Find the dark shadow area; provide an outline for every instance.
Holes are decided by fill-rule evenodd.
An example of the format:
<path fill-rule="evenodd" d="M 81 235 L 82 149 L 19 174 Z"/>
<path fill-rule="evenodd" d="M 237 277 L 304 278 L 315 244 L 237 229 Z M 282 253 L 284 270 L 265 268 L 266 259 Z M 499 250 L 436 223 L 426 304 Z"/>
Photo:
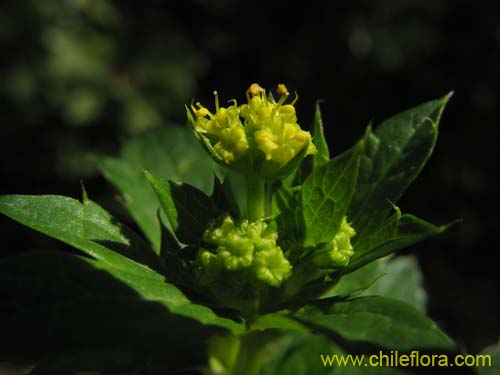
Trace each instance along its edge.
<path fill-rule="evenodd" d="M 74 255 L 52 252 L 36 252 L 5 258 L 0 261 L 0 298 L 2 302 L 0 309 L 0 331 L 2 335 L 0 342 L 0 361 L 23 359 L 41 360 L 41 365 L 53 370 L 53 374 L 67 375 L 78 370 L 104 370 L 135 371 L 139 374 L 175 373 L 184 374 L 196 374 L 206 362 L 205 340 L 208 335 L 215 333 L 216 329 L 201 325 L 193 320 L 171 315 L 165 307 L 158 303 L 144 300 L 136 291 L 106 272 L 95 268 L 83 258 Z"/>

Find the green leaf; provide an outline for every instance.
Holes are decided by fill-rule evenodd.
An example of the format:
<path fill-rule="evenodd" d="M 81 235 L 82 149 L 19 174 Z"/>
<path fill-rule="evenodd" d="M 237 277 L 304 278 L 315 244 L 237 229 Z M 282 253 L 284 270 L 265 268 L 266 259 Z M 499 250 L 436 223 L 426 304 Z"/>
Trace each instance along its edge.
<path fill-rule="evenodd" d="M 359 154 L 362 148 L 362 144 L 360 143 L 352 149 L 333 159 L 321 167 L 317 168 L 307 177 L 302 186 L 301 191 L 301 202 L 306 232 L 304 242 L 305 246 L 312 246 L 332 240 L 337 232 L 350 204 L 351 198 L 355 188 L 359 164 Z"/>
<path fill-rule="evenodd" d="M 292 317 L 338 342 L 350 353 L 354 347 L 359 349 L 364 345 L 368 345 L 373 348 L 381 348 L 400 351 L 423 350 L 446 352 L 455 352 L 457 348 L 453 341 L 437 327 L 435 323 L 419 311 L 404 303 L 387 297 L 372 296 L 357 298 L 345 301 L 339 301 L 334 299 L 320 300 L 305 306 L 293 314 Z"/>
<path fill-rule="evenodd" d="M 0 197 L 0 212 L 27 226 L 76 248 L 107 265 L 132 272 L 146 273 L 152 275 L 156 274 L 136 261 L 155 269 L 159 267 L 158 258 L 154 257 L 152 251 L 139 238 L 116 221 L 103 209 L 86 197 L 84 205 L 73 198 L 53 195 L 32 196 L 26 195 L 5 195 Z"/>
<path fill-rule="evenodd" d="M 160 256 L 165 270 L 165 274 L 168 280 L 178 286 L 182 286 L 190 289 L 195 281 L 187 263 L 183 256 L 185 253 L 177 240 L 166 226 L 167 225 L 162 225 L 162 247 L 160 251 Z"/>
<path fill-rule="evenodd" d="M 278 375 L 283 374 L 306 375 L 316 374 L 321 375 L 336 374 L 338 369 L 334 373 L 333 368 L 323 366 L 321 358 L 321 354 L 342 353 L 339 347 L 333 342 L 324 336 L 307 333 L 292 333 L 285 336 L 276 342 L 274 346 L 269 349 L 270 354 L 261 371 L 261 375 Z"/>
<path fill-rule="evenodd" d="M 105 178 L 109 181 L 122 193 L 124 204 L 137 224 L 151 244 L 157 253 L 160 247 L 160 223 L 157 218 L 156 213 L 159 208 L 159 202 L 154 192 L 144 176 L 142 167 L 136 166 L 124 160 L 112 158 L 100 158 L 99 163 L 100 167 Z"/>
<path fill-rule="evenodd" d="M 263 314 L 257 316 L 251 327 L 251 330 L 259 330 L 278 329 L 295 331 L 308 332 L 309 330 L 307 326 L 302 324 L 294 319 L 290 318 L 288 311 L 284 310 L 271 313 Z"/>
<path fill-rule="evenodd" d="M 316 146 L 317 152 L 313 157 L 313 170 L 327 163 L 330 159 L 330 155 L 329 150 L 324 133 L 323 123 L 320 108 L 319 101 L 316 104 L 316 109 L 313 124 L 312 134 L 313 138 L 313 142 Z"/>
<path fill-rule="evenodd" d="M 414 256 L 399 256 L 389 259 L 386 257 L 367 264 L 361 268 L 349 274 L 342 277 L 339 282 L 325 297 L 329 297 L 339 295 L 349 295 L 353 293 L 357 296 L 378 295 L 394 298 L 409 304 L 421 311 L 425 311 L 425 307 L 427 298 L 425 290 L 423 286 L 422 273 L 419 267 L 417 260 Z"/>
<path fill-rule="evenodd" d="M 233 218 L 240 219 L 241 215 L 240 207 L 234 195 L 231 181 L 228 175 L 222 183 L 218 176 L 214 176 L 214 188 L 212 194 L 210 198 L 221 212 L 229 212 Z"/>
<path fill-rule="evenodd" d="M 500 373 L 500 342 L 495 345 L 490 346 L 481 351 L 481 356 L 478 360 L 477 366 L 475 369 L 477 375 L 496 375 Z"/>
<path fill-rule="evenodd" d="M 273 194 L 273 215 L 277 223 L 280 242 L 288 243 L 293 242 L 301 242 L 304 238 L 305 228 L 304 219 L 300 209 L 300 191 L 283 186 Z"/>
<path fill-rule="evenodd" d="M 146 177 L 151 184 L 169 221 L 174 232 L 179 240 L 185 244 L 194 244 L 200 241 L 210 219 L 217 215 L 217 210 L 214 204 L 208 196 L 199 190 L 187 184 L 177 185 L 176 184 L 146 172 Z"/>
<path fill-rule="evenodd" d="M 443 226 L 435 226 L 410 214 L 401 215 L 398 208 L 395 214 L 390 217 L 383 222 L 372 235 L 369 242 L 365 243 L 363 247 L 360 245 L 356 248 L 349 265 L 344 271 L 346 273 L 351 272 L 368 263 L 376 259 L 383 257 L 396 251 L 405 248 L 430 237 L 441 233 L 451 226 L 453 223 Z"/>
<path fill-rule="evenodd" d="M 379 295 L 394 298 L 407 303 L 424 313 L 426 309 L 427 296 L 423 284 L 423 276 L 415 256 L 399 256 L 385 262 L 383 272 L 383 276 L 378 279 L 372 286 L 363 292 L 362 295 Z"/>
<path fill-rule="evenodd" d="M 182 126 L 170 125 L 147 132 L 125 143 L 121 152 L 121 159 L 135 166 L 139 166 L 141 171 L 146 170 L 177 183 L 187 183 L 194 186 L 208 194 L 212 189 L 214 171 L 216 167 L 215 163 L 210 159 L 199 145 L 189 128 Z"/>
<path fill-rule="evenodd" d="M 385 257 L 369 263 L 351 273 L 342 276 L 336 285 L 322 296 L 321 298 L 358 296 L 364 292 L 371 289 L 370 288 L 373 284 L 378 282 L 381 277 L 385 277 L 386 275 L 384 271 L 387 260 Z"/>
<path fill-rule="evenodd" d="M 119 158 L 100 158 L 99 165 L 103 174 L 123 195 L 126 207 L 152 245 L 155 251 L 159 252 L 161 231 L 157 216 L 157 212 L 160 206 L 155 193 L 146 179 L 143 172 L 147 170 L 154 174 L 178 183 L 184 182 L 190 184 L 208 194 L 211 192 L 214 172 L 217 168 L 215 164 L 199 144 L 188 127 L 169 126 L 144 133 L 128 142 L 123 147 Z"/>
<path fill-rule="evenodd" d="M 317 151 L 312 157 L 301 160 L 300 168 L 298 168 L 291 174 L 282 180 L 283 185 L 288 187 L 301 185 L 314 169 L 318 168 L 330 161 L 330 154 L 324 133 L 323 124 L 319 103 L 319 100 L 316 104 L 316 108 L 312 128 L 312 141 L 316 147 Z"/>
<path fill-rule="evenodd" d="M 364 138 L 364 149 L 361 157 L 357 187 L 347 216 L 358 233 L 353 242 L 354 246 L 365 248 L 365 243 L 370 240 L 379 223 L 383 221 L 402 194 L 420 172 L 432 153 L 437 138 L 439 121 L 444 108 L 451 94 L 443 98 L 423 104 L 393 117 L 385 121 L 373 132 L 369 126 Z"/>
<path fill-rule="evenodd" d="M 96 203 L 89 199 L 85 191 L 83 197 L 83 229 L 85 238 L 89 239 L 127 257 L 140 263 L 146 264 L 153 269 L 159 270 L 159 263 L 157 255 L 145 241 L 133 231 L 126 226 L 120 223 L 108 212 Z"/>
<path fill-rule="evenodd" d="M 3 339 L 0 345 L 4 346 L 19 342 L 19 348 L 9 347 L 7 352 L 21 350 L 29 343 L 35 348 L 50 345 L 70 350 L 95 347 L 97 342 L 102 347 L 128 343 L 140 347 L 157 347 L 168 342 L 172 337 L 186 335 L 191 329 L 202 334 L 207 327 L 217 327 L 238 333 L 244 330 L 242 324 L 218 316 L 208 307 L 192 303 L 180 290 L 159 277 L 151 278 L 147 272 L 139 274 L 108 267 L 100 261 L 58 252 L 36 252 L 3 259 L 0 263 L 0 297 L 2 301 L 0 328 Z"/>
<path fill-rule="evenodd" d="M 335 356 L 340 360 L 350 361 L 348 356 L 354 354 L 343 351 L 336 343 L 324 336 L 307 333 L 300 333 L 294 332 L 287 335 L 275 342 L 273 346 L 269 346 L 267 359 L 261 371 L 261 375 L 279 375 L 284 374 L 305 375 L 405 375 L 418 373 L 418 369 L 411 372 L 401 369 L 386 367 L 378 367 L 364 366 L 364 363 L 368 363 L 368 356 L 357 358 L 364 360 L 361 366 L 353 366 L 351 363 L 343 365 L 338 364 L 332 357 Z"/>

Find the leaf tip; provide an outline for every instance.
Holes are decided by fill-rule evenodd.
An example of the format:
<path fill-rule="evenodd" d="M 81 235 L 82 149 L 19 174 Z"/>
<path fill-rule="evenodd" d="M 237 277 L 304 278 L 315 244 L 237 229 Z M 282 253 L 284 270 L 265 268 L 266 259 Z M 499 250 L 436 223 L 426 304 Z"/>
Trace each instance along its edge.
<path fill-rule="evenodd" d="M 185 106 L 187 117 L 188 120 L 191 125 L 192 129 L 195 122 L 194 118 L 188 106 L 185 103 Z"/>
<path fill-rule="evenodd" d="M 153 182 L 151 181 L 155 178 L 154 177 L 148 170 L 144 170 L 143 173 L 146 178 L 149 182 Z"/>
<path fill-rule="evenodd" d="M 316 112 L 320 112 L 320 104 L 324 103 L 325 101 L 325 99 L 317 99 L 315 104 L 315 108 Z"/>
<path fill-rule="evenodd" d="M 454 91 L 449 91 L 446 95 L 436 101 L 439 103 L 439 107 L 438 107 L 435 119 L 433 119 L 433 121 L 435 124 L 436 129 L 440 121 L 443 111 L 451 97 L 454 95 Z"/>
<path fill-rule="evenodd" d="M 442 100 L 443 104 L 445 104 L 452 98 L 455 93 L 452 89 L 451 91 L 447 93 L 444 97 L 441 98 L 441 102 Z"/>
<path fill-rule="evenodd" d="M 401 218 L 402 214 L 402 212 L 400 208 L 393 202 L 389 199 L 386 199 L 386 201 L 390 204 L 392 208 L 395 212 L 398 218 L 398 221 Z"/>
<path fill-rule="evenodd" d="M 423 105 L 431 105 L 431 110 L 426 116 L 422 116 L 424 121 L 429 122 L 434 131 L 438 131 L 440 121 L 445 108 L 450 98 L 454 95 L 454 91 L 447 92 L 447 94 L 440 98 L 436 99 Z"/>
<path fill-rule="evenodd" d="M 83 180 L 80 180 L 80 184 L 82 193 L 82 200 L 84 203 L 88 201 L 89 200 L 87 192 L 85 188 Z"/>
<path fill-rule="evenodd" d="M 440 233 L 441 233 L 447 230 L 453 226 L 455 226 L 455 225 L 463 222 L 464 220 L 461 218 L 459 218 L 439 227 Z"/>

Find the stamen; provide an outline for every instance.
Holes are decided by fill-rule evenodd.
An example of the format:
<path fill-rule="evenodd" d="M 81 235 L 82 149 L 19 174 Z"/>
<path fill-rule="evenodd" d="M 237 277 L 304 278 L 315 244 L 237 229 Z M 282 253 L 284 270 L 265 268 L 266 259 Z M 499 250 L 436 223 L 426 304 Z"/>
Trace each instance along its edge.
<path fill-rule="evenodd" d="M 194 106 L 194 100 L 192 100 L 190 106 L 191 110 L 196 117 L 197 117 L 197 113 L 198 109 Z"/>
<path fill-rule="evenodd" d="M 298 94 L 299 93 L 295 92 L 295 97 L 291 103 L 290 103 L 292 106 L 295 105 L 296 101 L 297 103 L 298 98 Z"/>
<path fill-rule="evenodd" d="M 284 84 L 278 84 L 277 89 L 277 93 L 281 95 L 288 95 L 289 93 L 288 89 L 287 88 Z"/>
<path fill-rule="evenodd" d="M 280 99 L 277 104 L 278 107 L 282 105 L 285 102 L 289 95 L 289 92 L 287 91 L 284 93 L 283 93 L 281 97 L 280 98 Z"/>
<path fill-rule="evenodd" d="M 198 108 L 199 109 L 195 109 L 193 105 L 192 107 L 193 111 L 197 117 L 203 117 L 208 116 L 211 118 L 209 119 L 214 119 L 215 117 L 208 109 L 203 106 L 202 106 L 200 102 L 196 102 L 195 104 Z"/>
<path fill-rule="evenodd" d="M 215 101 L 216 113 L 219 109 L 219 102 L 218 93 L 215 89 L 213 92 L 213 93 L 215 97 Z"/>
<path fill-rule="evenodd" d="M 258 83 L 254 83 L 252 84 L 251 84 L 247 91 L 247 94 L 249 94 L 252 96 L 254 96 L 265 91 Z"/>

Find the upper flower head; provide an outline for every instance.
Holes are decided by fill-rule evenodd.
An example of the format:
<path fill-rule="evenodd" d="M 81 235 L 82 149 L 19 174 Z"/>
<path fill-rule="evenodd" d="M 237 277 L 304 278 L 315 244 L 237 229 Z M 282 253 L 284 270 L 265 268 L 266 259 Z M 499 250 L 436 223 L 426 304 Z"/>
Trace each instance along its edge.
<path fill-rule="evenodd" d="M 234 99 L 229 107 L 220 107 L 217 93 L 215 93 L 215 99 L 216 112 L 212 113 L 200 104 L 191 105 L 191 109 L 194 116 L 189 115 L 196 133 L 204 142 L 217 159 L 227 165 L 252 165 L 256 172 L 267 178 L 272 177 L 277 174 L 298 155 L 306 156 L 317 152 L 310 133 L 301 129 L 298 123 L 294 105 L 297 100 L 297 94 L 291 103 L 285 104 L 290 93 L 284 84 L 278 85 L 277 92 L 280 96 L 278 102 L 259 85 L 255 83 L 248 88 L 246 93 L 247 103 L 239 106 Z"/>
<path fill-rule="evenodd" d="M 281 96 L 277 103 L 272 96 L 268 97 L 264 89 L 256 89 L 253 84 L 247 92 L 247 96 L 248 104 L 241 105 L 241 114 L 245 121 L 245 126 L 253 131 L 253 138 L 256 146 L 264 155 L 266 160 L 271 161 L 280 166 L 284 166 L 303 150 L 306 150 L 306 155 L 313 154 L 316 150 L 309 132 L 302 130 L 297 121 L 296 113 L 294 105 L 298 98 L 298 96 L 289 104 L 284 104 L 289 96 L 289 92 L 284 84 L 279 84 L 277 91 Z"/>

